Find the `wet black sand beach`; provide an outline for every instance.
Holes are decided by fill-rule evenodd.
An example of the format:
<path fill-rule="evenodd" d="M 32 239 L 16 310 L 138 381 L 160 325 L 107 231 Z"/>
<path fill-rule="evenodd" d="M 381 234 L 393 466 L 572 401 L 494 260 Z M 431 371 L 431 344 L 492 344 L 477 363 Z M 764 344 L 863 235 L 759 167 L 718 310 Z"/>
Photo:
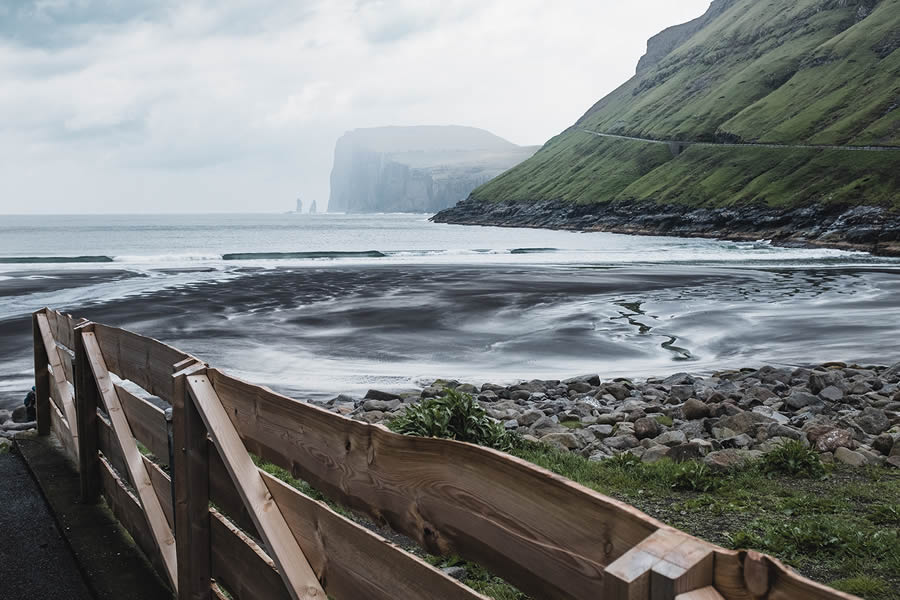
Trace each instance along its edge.
<path fill-rule="evenodd" d="M 771 364 L 797 365 L 830 360 L 890 365 L 900 358 L 900 269 L 880 267 L 811 267 L 665 266 L 653 265 L 609 268 L 514 266 L 343 266 L 232 270 L 227 281 L 202 281 L 110 299 L 83 293 L 76 302 L 55 304 L 54 308 L 161 339 L 238 375 L 299 396 L 321 396 L 371 387 L 408 387 L 419 378 L 440 377 L 499 382 L 537 377 L 556 378 L 591 372 L 607 376 L 639 376 Z M 70 286 L 87 290 L 103 281 L 113 285 L 97 288 L 104 294 L 131 275 L 116 271 L 55 273 L 56 279 L 0 280 L 0 298 L 14 296 L 18 307 L 37 309 L 28 299 L 52 302 L 56 293 L 64 301 Z M 11 382 L 28 380 L 31 364 L 30 320 L 25 311 L 0 321 L 0 384 L 6 383 L 0 407 L 21 401 Z"/>

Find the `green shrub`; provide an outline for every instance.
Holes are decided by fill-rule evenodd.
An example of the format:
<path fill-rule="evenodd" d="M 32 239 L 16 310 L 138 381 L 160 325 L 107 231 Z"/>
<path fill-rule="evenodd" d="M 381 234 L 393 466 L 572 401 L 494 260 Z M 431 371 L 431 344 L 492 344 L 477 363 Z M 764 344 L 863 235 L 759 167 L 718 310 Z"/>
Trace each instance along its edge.
<path fill-rule="evenodd" d="M 672 487 L 677 490 L 683 490 L 703 492 L 709 492 L 718 489 L 721 485 L 721 479 L 706 465 L 702 463 L 694 461 L 690 461 L 680 464 L 676 471 Z"/>
<path fill-rule="evenodd" d="M 825 476 L 825 468 L 814 448 L 805 446 L 800 440 L 791 440 L 779 446 L 765 455 L 762 461 L 763 471 L 769 474 L 777 473 L 805 477 L 820 478 Z"/>
<path fill-rule="evenodd" d="M 501 424 L 488 417 L 484 409 L 469 395 L 449 389 L 443 397 L 427 399 L 420 403 L 409 407 L 403 415 L 390 422 L 389 426 L 393 431 L 411 436 L 444 438 L 473 443 L 505 451 L 509 450 L 517 444 L 517 436 L 506 431 Z"/>

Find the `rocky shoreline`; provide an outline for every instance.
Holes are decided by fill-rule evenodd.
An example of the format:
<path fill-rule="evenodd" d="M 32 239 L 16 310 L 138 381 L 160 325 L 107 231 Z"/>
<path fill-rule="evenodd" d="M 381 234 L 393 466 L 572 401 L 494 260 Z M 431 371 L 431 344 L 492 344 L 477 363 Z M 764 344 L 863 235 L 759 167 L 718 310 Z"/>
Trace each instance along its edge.
<path fill-rule="evenodd" d="M 506 387 L 487 383 L 478 387 L 466 383 L 439 380 L 420 391 L 399 394 L 370 390 L 363 399 L 342 394 L 322 405 L 331 411 L 371 423 L 388 423 L 416 402 L 443 394 L 449 388 L 475 396 L 489 416 L 530 441 L 547 443 L 594 460 L 603 460 L 627 452 L 648 463 L 667 458 L 677 461 L 701 460 L 712 468 L 726 469 L 758 458 L 792 439 L 816 449 L 824 463 L 838 462 L 855 466 L 878 465 L 900 468 L 900 362 L 889 368 L 828 363 L 802 368 L 765 367 L 718 372 L 707 376 L 679 373 L 666 377 L 634 381 L 622 378 L 603 380 L 597 374 L 560 381 L 533 380 Z"/>
<path fill-rule="evenodd" d="M 813 204 L 797 208 L 780 208 L 763 205 L 751 205 L 716 208 L 694 207 L 686 205 L 623 201 L 607 203 L 576 204 L 553 201 L 519 202 L 485 202 L 470 197 L 453 207 L 436 214 L 431 220 L 440 223 L 512 227 L 527 227 L 585 231 L 599 231 L 627 234 L 714 238 L 741 241 L 770 240 L 777 245 L 803 247 L 823 247 L 863 251 L 882 256 L 900 256 L 900 214 L 881 207 Z"/>

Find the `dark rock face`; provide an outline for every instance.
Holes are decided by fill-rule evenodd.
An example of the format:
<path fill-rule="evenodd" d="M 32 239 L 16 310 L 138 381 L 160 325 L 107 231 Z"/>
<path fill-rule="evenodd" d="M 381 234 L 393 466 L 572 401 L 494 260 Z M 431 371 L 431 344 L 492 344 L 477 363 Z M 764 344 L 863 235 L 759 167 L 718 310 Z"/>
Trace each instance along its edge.
<path fill-rule="evenodd" d="M 483 202 L 470 197 L 452 208 L 442 211 L 433 217 L 434 222 L 445 223 L 515 227 L 527 227 L 634 234 L 714 238 L 749 241 L 765 239 L 784 246 L 818 246 L 867 251 L 879 255 L 900 256 L 900 214 L 878 207 L 864 206 L 852 207 L 818 204 L 786 209 L 761 205 L 750 205 L 719 208 L 708 208 L 646 202 L 617 201 L 609 203 L 575 204 L 552 201 L 526 202 Z"/>
<path fill-rule="evenodd" d="M 371 212 L 435 212 L 454 205 L 468 196 L 472 190 L 533 155 L 537 147 L 520 147 L 480 129 L 450 126 L 446 127 L 389 127 L 355 130 L 344 135 L 337 142 L 331 179 L 331 192 L 328 210 L 332 212 L 366 213 Z"/>

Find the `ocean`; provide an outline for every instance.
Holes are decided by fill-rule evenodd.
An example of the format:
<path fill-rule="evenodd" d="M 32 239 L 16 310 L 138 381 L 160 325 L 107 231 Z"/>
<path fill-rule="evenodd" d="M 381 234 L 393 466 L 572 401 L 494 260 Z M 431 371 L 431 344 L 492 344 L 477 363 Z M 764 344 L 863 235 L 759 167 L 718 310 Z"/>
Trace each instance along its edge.
<path fill-rule="evenodd" d="M 744 242 L 432 224 L 426 215 L 392 214 L 369 215 L 209 214 L 165 215 L 0 216 L 0 405 L 15 403 L 30 383 L 30 312 L 45 305 L 161 339 L 240 376 L 304 398 L 363 392 L 369 387 L 405 389 L 441 376 L 479 383 L 600 373 L 602 377 L 664 375 L 673 372 L 835 360 L 883 363 L 900 361 L 900 261 L 829 249 L 780 248 L 765 241 Z"/>

